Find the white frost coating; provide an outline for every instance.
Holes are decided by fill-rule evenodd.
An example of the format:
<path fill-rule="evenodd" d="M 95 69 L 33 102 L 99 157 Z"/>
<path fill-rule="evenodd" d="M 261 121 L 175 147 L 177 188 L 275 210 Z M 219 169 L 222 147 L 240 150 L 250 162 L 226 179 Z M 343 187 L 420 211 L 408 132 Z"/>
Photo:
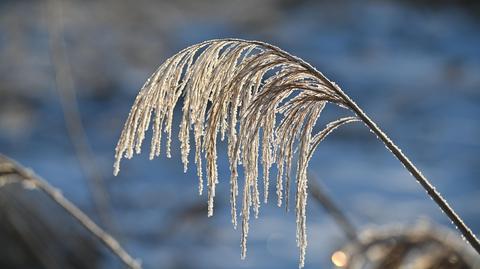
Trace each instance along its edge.
<path fill-rule="evenodd" d="M 152 125 L 153 133 L 150 150 L 150 159 L 160 155 L 162 132 L 167 133 L 166 153 L 169 158 L 174 108 L 183 96 L 182 117 L 179 134 L 181 157 L 186 172 L 188 164 L 188 157 L 191 149 L 190 138 L 192 132 L 200 195 L 203 190 L 202 160 L 206 160 L 206 181 L 208 201 L 208 217 L 213 214 L 216 185 L 219 181 L 217 169 L 217 136 L 228 139 L 228 155 L 231 173 L 230 184 L 230 195 L 232 222 L 237 227 L 237 197 L 239 193 L 238 165 L 243 166 L 244 176 L 241 212 L 242 222 L 241 257 L 245 258 L 251 208 L 258 217 L 261 202 L 259 187 L 259 161 L 263 168 L 263 201 L 267 203 L 269 187 L 270 169 L 275 162 L 278 169 L 276 180 L 277 205 L 281 206 L 283 197 L 288 208 L 291 181 L 290 176 L 296 146 L 298 150 L 295 199 L 297 230 L 297 243 L 300 249 L 300 268 L 304 265 L 307 237 L 306 228 L 307 172 L 308 163 L 313 151 L 324 137 L 340 125 L 350 122 L 355 118 L 340 119 L 327 125 L 326 129 L 313 137 L 312 132 L 316 122 L 327 102 L 346 107 L 345 102 L 331 82 L 305 62 L 271 45 L 261 42 L 230 39 L 208 41 L 186 48 L 165 61 L 143 86 L 135 100 L 116 148 L 114 174 L 118 174 L 122 157 L 131 158 L 134 152 L 140 153 L 146 130 Z"/>

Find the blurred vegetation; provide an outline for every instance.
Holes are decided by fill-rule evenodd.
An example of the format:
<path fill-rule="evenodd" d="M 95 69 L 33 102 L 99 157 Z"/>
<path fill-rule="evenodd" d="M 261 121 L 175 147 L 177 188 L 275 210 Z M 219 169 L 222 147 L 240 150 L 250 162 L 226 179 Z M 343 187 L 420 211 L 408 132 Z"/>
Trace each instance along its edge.
<path fill-rule="evenodd" d="M 112 201 L 112 214 L 119 227 L 122 239 L 135 255 L 144 259 L 145 268 L 214 268 L 295 268 L 297 259 L 291 217 L 280 210 L 266 208 L 264 221 L 255 223 L 259 232 L 251 235 L 250 257 L 245 262 L 239 259 L 238 235 L 229 225 L 227 202 L 219 195 L 219 215 L 207 220 L 204 197 L 191 199 L 196 192 L 194 175 L 177 173 L 181 168 L 166 160 L 148 163 L 143 159 L 126 168 L 123 177 L 112 179 L 111 172 L 114 144 L 135 95 L 144 81 L 166 57 L 187 45 L 211 38 L 232 36 L 271 42 L 311 62 L 346 88 L 379 119 L 435 179 L 442 190 L 477 232 L 480 226 L 478 214 L 479 192 L 479 125 L 480 0 L 363 1 L 265 0 L 152 1 L 92 1 L 66 0 L 62 2 L 65 47 L 70 65 L 81 118 Z M 55 74 L 50 55 L 48 23 L 50 11 L 46 1 L 12 1 L 0 1 L 0 151 L 26 163 L 57 185 L 83 209 L 98 220 L 71 142 L 68 137 L 59 97 L 55 90 Z M 323 147 L 319 156 L 327 165 L 311 165 L 328 178 L 329 193 L 358 227 L 378 224 L 407 222 L 416 216 L 428 214 L 437 222 L 445 221 L 414 184 L 401 185 L 407 175 L 397 172 L 403 167 L 391 166 L 381 148 L 373 147 L 365 130 L 349 129 L 338 134 L 340 142 Z M 85 233 L 41 194 L 24 190 L 19 185 L 0 186 L 0 242 L 3 247 L 0 253 L 0 268 L 117 268 L 108 255 Z M 307 267 L 331 267 L 330 254 L 344 237 L 320 210 L 310 217 L 312 239 L 307 256 Z M 343 151 L 341 156 L 333 154 L 333 149 Z M 357 149 L 346 150 L 341 143 Z"/>

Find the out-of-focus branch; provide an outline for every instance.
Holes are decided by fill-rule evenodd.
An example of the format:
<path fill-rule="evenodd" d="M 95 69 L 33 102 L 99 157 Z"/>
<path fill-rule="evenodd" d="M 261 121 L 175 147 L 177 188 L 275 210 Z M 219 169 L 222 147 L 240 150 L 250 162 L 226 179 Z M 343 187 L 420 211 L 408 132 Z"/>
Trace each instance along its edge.
<path fill-rule="evenodd" d="M 1 154 L 0 155 L 0 186 L 14 182 L 18 182 L 28 188 L 38 189 L 44 193 L 61 207 L 89 232 L 93 235 L 124 263 L 127 267 L 134 269 L 140 269 L 141 267 L 140 263 L 129 255 L 122 247 L 117 240 L 101 228 L 94 222 L 83 212 L 71 202 L 62 195 L 61 191 L 52 186 L 45 180 L 29 169 L 28 169 L 11 159 Z"/>
<path fill-rule="evenodd" d="M 74 148 L 84 174 L 87 180 L 87 184 L 101 222 L 113 233 L 116 229 L 110 213 L 111 209 L 108 193 L 105 188 L 104 179 L 100 170 L 96 164 L 94 154 L 89 144 L 86 133 L 83 126 L 76 98 L 74 80 L 70 64 L 68 58 L 64 39 L 62 34 L 63 28 L 62 2 L 59 0 L 51 0 L 47 2 L 47 11 L 50 53 L 57 91 L 64 115 L 65 122 L 70 140 Z"/>
<path fill-rule="evenodd" d="M 310 173 L 309 174 L 308 189 L 313 198 L 324 208 L 327 213 L 331 215 L 334 220 L 342 230 L 348 239 L 353 242 L 358 242 L 358 237 L 357 232 L 355 227 L 345 214 L 341 210 L 335 203 L 332 198 L 331 199 L 321 187 L 316 177 Z"/>

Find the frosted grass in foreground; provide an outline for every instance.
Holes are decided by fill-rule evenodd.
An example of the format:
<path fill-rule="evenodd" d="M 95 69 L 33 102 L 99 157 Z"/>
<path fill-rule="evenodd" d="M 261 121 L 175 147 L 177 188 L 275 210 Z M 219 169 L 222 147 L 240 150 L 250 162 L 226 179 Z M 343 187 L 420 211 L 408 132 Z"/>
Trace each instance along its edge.
<path fill-rule="evenodd" d="M 308 163 L 315 149 L 326 136 L 341 125 L 355 121 L 362 121 L 385 145 L 417 180 L 431 197 L 454 223 L 474 248 L 480 253 L 480 244 L 470 230 L 423 175 L 375 123 L 334 83 L 306 62 L 272 45 L 263 42 L 234 39 L 217 39 L 203 42 L 186 48 L 165 61 L 143 86 L 132 107 L 116 148 L 114 174 L 118 174 L 122 157 L 131 158 L 134 153 L 140 154 L 146 131 L 152 126 L 153 132 L 150 149 L 150 159 L 160 155 L 162 132 L 167 135 L 166 150 L 167 157 L 171 157 L 171 142 L 173 115 L 178 100 L 183 97 L 182 116 L 179 135 L 183 165 L 186 172 L 190 147 L 190 131 L 193 131 L 195 155 L 200 195 L 203 190 L 202 160 L 206 160 L 206 174 L 208 201 L 208 216 L 213 215 L 213 203 L 218 182 L 216 143 L 219 135 L 221 140 L 228 139 L 228 154 L 231 173 L 230 188 L 232 223 L 237 227 L 237 197 L 239 193 L 238 174 L 238 165 L 242 165 L 245 177 L 243 186 L 241 211 L 242 219 L 242 258 L 246 257 L 246 246 L 251 208 L 257 218 L 260 209 L 259 172 L 258 161 L 262 163 L 263 173 L 264 203 L 268 200 L 270 169 L 275 163 L 277 170 L 276 183 L 277 205 L 281 205 L 284 196 L 288 208 L 291 180 L 292 161 L 296 158 L 296 189 L 295 202 L 297 229 L 297 244 L 300 249 L 300 267 L 304 266 L 307 243 L 306 222 L 307 186 L 307 171 Z M 328 102 L 350 110 L 355 116 L 334 120 L 318 133 L 312 133 L 316 122 Z"/>

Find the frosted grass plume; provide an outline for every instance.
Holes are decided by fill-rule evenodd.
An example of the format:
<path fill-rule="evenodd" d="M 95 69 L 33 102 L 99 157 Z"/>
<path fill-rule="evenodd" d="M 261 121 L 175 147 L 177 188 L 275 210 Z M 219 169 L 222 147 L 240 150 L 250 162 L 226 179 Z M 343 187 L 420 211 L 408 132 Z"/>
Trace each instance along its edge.
<path fill-rule="evenodd" d="M 204 174 L 202 162 L 206 162 L 206 182 L 208 202 L 208 217 L 213 215 L 216 186 L 219 182 L 217 167 L 217 141 L 227 139 L 230 170 L 230 200 L 233 227 L 237 228 L 237 200 L 241 190 L 241 216 L 242 220 L 241 257 L 245 258 L 251 210 L 257 218 L 261 202 L 258 181 L 263 181 L 263 201 L 267 203 L 270 186 L 270 170 L 275 164 L 277 172 L 275 185 L 278 207 L 284 202 L 287 208 L 290 200 L 291 176 L 292 165 L 296 163 L 295 204 L 297 229 L 296 238 L 300 253 L 299 267 L 304 266 L 307 237 L 306 228 L 307 170 L 309 161 L 314 151 L 324 138 L 341 125 L 360 120 L 382 141 L 422 185 L 457 226 L 462 227 L 463 223 L 419 171 L 398 148 L 358 106 L 335 84 L 306 62 L 272 45 L 263 42 L 234 39 L 216 39 L 193 45 L 168 58 L 144 84 L 134 102 L 118 142 L 115 155 L 114 174 L 117 175 L 120 169 L 120 162 L 123 157 L 130 158 L 140 153 L 146 131 L 151 127 L 153 131 L 150 147 L 150 160 L 161 154 L 162 132 L 166 137 L 166 155 L 171 158 L 172 125 L 175 106 L 183 98 L 182 113 L 179 135 L 181 158 L 186 172 L 190 153 L 193 148 L 199 183 L 199 193 L 202 194 L 204 186 Z M 313 132 L 316 122 L 328 102 L 350 110 L 355 116 L 338 119 L 327 124 L 323 130 L 317 133 Z M 243 185 L 239 186 L 238 165 L 243 167 L 244 176 Z M 263 180 L 259 180 L 259 162 L 263 170 Z M 192 135 L 194 146 L 189 144 Z"/>

